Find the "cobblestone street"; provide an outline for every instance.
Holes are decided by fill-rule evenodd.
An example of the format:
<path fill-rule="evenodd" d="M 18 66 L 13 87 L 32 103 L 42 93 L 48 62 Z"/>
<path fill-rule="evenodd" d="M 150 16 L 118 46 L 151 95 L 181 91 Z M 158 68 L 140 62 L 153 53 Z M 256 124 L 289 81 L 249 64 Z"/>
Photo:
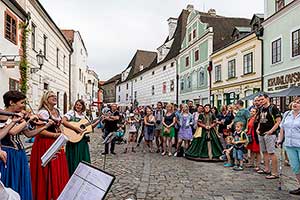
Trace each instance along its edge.
<path fill-rule="evenodd" d="M 238 199 L 298 199 L 288 194 L 287 189 L 294 189 L 296 185 L 289 168 L 285 166 L 283 182 L 284 182 L 283 191 L 278 191 L 278 179 L 274 180 L 266 180 L 263 176 L 253 172 L 249 168 L 241 172 L 236 172 L 231 169 L 223 167 L 222 163 L 195 162 L 182 158 L 169 157 L 167 156 L 163 157 L 159 154 L 155 153 L 142 153 L 142 149 L 138 149 L 136 153 L 131 153 L 123 154 L 124 145 L 116 145 L 116 151 L 117 155 L 108 155 L 106 161 L 106 170 L 117 177 L 106 199 L 158 199 L 182 199 L 186 200 L 191 199 L 214 199 L 219 200 L 223 199 L 227 200 Z M 92 163 L 96 166 L 102 169 L 103 165 L 103 157 L 101 153 L 103 149 L 101 135 L 102 134 L 98 131 L 91 135 L 91 151 Z"/>

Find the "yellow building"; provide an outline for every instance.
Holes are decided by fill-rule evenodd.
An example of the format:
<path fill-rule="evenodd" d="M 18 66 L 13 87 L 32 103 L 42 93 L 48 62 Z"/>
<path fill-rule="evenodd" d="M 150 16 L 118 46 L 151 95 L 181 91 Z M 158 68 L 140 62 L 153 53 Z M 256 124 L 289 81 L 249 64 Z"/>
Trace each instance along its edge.
<path fill-rule="evenodd" d="M 223 105 L 233 104 L 237 100 L 261 90 L 262 60 L 262 41 L 259 39 L 260 25 L 263 20 L 263 15 L 256 14 L 252 19 L 249 27 L 236 27 L 233 32 L 232 37 L 234 37 L 235 41 L 221 49 L 215 52 L 211 56 L 212 66 L 211 79 L 211 99 L 215 106 L 219 108 Z M 246 106 L 249 106 L 250 102 L 246 102 Z"/>

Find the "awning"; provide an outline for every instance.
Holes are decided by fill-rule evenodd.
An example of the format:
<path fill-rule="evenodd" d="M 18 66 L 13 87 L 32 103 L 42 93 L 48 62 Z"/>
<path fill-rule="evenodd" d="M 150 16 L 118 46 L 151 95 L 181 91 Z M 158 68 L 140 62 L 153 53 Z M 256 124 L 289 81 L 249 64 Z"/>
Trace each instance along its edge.
<path fill-rule="evenodd" d="M 278 97 L 293 96 L 300 96 L 300 86 L 291 86 L 291 87 L 286 89 L 279 92 L 273 93 L 269 96 L 271 97 Z"/>

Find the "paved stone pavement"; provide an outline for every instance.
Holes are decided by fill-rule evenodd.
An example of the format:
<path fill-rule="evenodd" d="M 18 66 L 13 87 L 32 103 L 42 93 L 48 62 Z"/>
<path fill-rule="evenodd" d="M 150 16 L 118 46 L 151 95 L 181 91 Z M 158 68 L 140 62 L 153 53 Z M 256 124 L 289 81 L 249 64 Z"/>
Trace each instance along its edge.
<path fill-rule="evenodd" d="M 274 180 L 266 180 L 263 176 L 253 172 L 249 168 L 241 172 L 236 172 L 231 169 L 223 167 L 222 163 L 197 162 L 188 160 L 184 158 L 162 156 L 156 153 L 143 153 L 141 149 L 137 149 L 137 153 L 131 153 L 123 154 L 124 145 L 116 145 L 116 151 L 117 155 L 108 155 L 106 159 L 106 170 L 117 177 L 106 199 L 115 199 L 119 200 L 124 199 L 146 199 L 157 200 L 162 199 L 169 200 L 188 200 L 213 199 L 217 200 L 262 199 L 283 199 L 287 200 L 298 199 L 297 196 L 290 196 L 286 190 L 296 188 L 296 183 L 289 167 L 285 167 L 283 180 L 284 184 L 282 191 L 278 191 L 278 179 Z M 102 143 L 101 134 L 98 130 L 96 133 L 91 134 L 91 150 L 92 164 L 100 168 L 103 167 L 104 156 L 100 155 L 103 149 Z"/>

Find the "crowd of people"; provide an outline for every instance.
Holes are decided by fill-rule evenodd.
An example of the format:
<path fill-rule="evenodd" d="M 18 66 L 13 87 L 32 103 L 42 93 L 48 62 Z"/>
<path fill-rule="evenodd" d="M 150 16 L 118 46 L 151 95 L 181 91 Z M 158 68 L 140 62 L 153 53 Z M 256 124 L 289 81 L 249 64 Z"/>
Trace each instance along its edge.
<path fill-rule="evenodd" d="M 7 187 L 11 188 L 19 194 L 22 200 L 57 199 L 76 168 L 81 161 L 90 162 L 89 144 L 90 136 L 83 134 L 87 130 L 83 127 L 75 126 L 73 122 L 78 122 L 84 119 L 88 120 L 92 127 L 102 128 L 105 147 L 102 154 L 115 154 L 115 144 L 124 142 L 124 153 L 136 153 L 139 147 L 143 153 L 158 153 L 164 156 L 184 157 L 191 160 L 202 161 L 223 161 L 224 167 L 230 167 L 234 170 L 241 171 L 246 167 L 253 168 L 255 172 L 265 175 L 265 179 L 277 179 L 280 175 L 278 171 L 278 159 L 276 153 L 276 148 L 284 146 L 289 163 L 300 185 L 300 98 L 295 97 L 290 106 L 290 110 L 282 114 L 275 105 L 271 104 L 268 96 L 264 94 L 255 98 L 251 107 L 245 108 L 243 101 L 239 100 L 233 105 L 224 105 L 219 109 L 208 104 L 204 105 L 193 105 L 192 101 L 178 106 L 174 104 L 165 104 L 158 102 L 155 107 L 149 106 L 127 109 L 123 112 L 116 104 L 104 107 L 98 120 L 90 121 L 86 115 L 85 101 L 77 100 L 71 110 L 63 114 L 56 108 L 57 100 L 56 94 L 51 91 L 44 93 L 41 99 L 38 113 L 30 112 L 26 109 L 26 96 L 18 91 L 8 91 L 3 96 L 5 107 L 0 113 L 0 164 L 1 182 Z M 64 128 L 68 128 L 83 136 L 79 142 L 68 142 L 65 148 L 62 148 L 46 166 L 42 166 L 41 157 L 63 133 Z M 20 138 L 21 134 L 35 138 L 31 153 L 29 166 L 23 144 Z M 300 189 L 290 191 L 290 193 L 300 195 Z M 260 164 L 263 159 L 263 168 Z"/>
<path fill-rule="evenodd" d="M 290 110 L 284 113 L 280 112 L 276 105 L 272 104 L 268 95 L 264 94 L 253 98 L 253 103 L 250 107 L 246 108 L 243 101 L 239 100 L 233 105 L 224 105 L 219 109 L 208 104 L 204 105 L 193 105 L 192 100 L 185 104 L 164 104 L 160 101 L 155 106 L 141 106 L 131 110 L 127 108 L 124 112 L 118 111 L 117 104 L 112 104 L 111 109 L 106 106 L 102 112 L 104 116 L 101 121 L 104 132 L 103 138 L 107 137 L 111 131 L 125 133 L 120 135 L 124 135 L 128 142 L 125 146 L 123 153 L 136 152 L 136 147 L 140 146 L 143 140 L 142 152 L 159 153 L 163 156 L 182 156 L 188 159 L 199 161 L 224 161 L 224 167 L 232 167 L 233 170 L 241 171 L 245 168 L 252 168 L 257 173 L 264 175 L 266 179 L 279 179 L 278 160 L 276 152 L 276 148 L 284 146 L 285 150 L 285 165 L 291 165 L 292 169 L 300 185 L 300 98 L 296 97 L 290 105 Z M 109 142 L 105 144 L 105 151 L 101 154 L 109 154 L 108 148 L 111 143 L 110 153 L 115 154 L 114 147 L 116 141 L 118 137 L 116 137 Z M 296 194 L 300 195 L 300 189 L 290 191 L 291 194 Z"/>

